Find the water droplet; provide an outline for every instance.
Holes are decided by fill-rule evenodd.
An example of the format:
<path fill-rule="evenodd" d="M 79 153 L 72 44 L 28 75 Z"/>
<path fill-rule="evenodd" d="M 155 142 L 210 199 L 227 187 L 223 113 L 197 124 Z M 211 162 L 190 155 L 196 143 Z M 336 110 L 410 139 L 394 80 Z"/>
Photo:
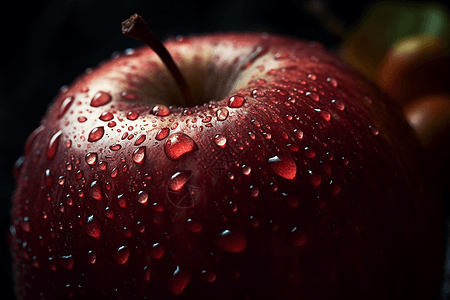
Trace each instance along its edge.
<path fill-rule="evenodd" d="M 192 273 L 190 271 L 182 269 L 181 270 L 179 266 L 177 266 L 177 268 L 173 274 L 173 277 L 170 278 L 168 282 L 168 287 L 171 294 L 176 296 L 181 294 L 186 287 L 189 283 L 192 277 Z"/>
<path fill-rule="evenodd" d="M 161 116 L 161 117 L 169 115 L 170 111 L 169 108 L 164 105 L 157 104 L 159 105 L 156 105 L 152 108 L 151 113 L 152 114 L 156 116 Z"/>
<path fill-rule="evenodd" d="M 202 270 L 201 275 L 200 274 L 201 279 L 209 283 L 214 282 L 216 280 L 217 276 L 215 272 L 213 271 Z"/>
<path fill-rule="evenodd" d="M 160 129 L 155 137 L 156 140 L 160 140 L 165 139 L 168 135 L 170 131 L 170 129 L 168 128 L 164 128 Z"/>
<path fill-rule="evenodd" d="M 341 111 L 343 111 L 345 109 L 345 105 L 342 101 L 333 99 L 331 102 L 334 107 Z"/>
<path fill-rule="evenodd" d="M 316 154 L 315 150 L 314 149 L 309 147 L 305 147 L 304 150 L 305 157 L 306 155 L 309 158 L 314 158 Z"/>
<path fill-rule="evenodd" d="M 20 222 L 20 225 L 23 231 L 24 230 L 26 232 L 30 232 L 31 230 L 31 228 L 30 224 L 29 219 L 28 217 L 24 217 L 23 219 L 24 220 Z"/>
<path fill-rule="evenodd" d="M 133 156 L 132 157 L 134 162 L 138 164 L 142 164 L 144 160 L 145 156 L 146 148 L 146 146 L 142 146 L 138 148 L 133 152 Z"/>
<path fill-rule="evenodd" d="M 93 181 L 91 184 L 89 191 L 90 196 L 96 200 L 101 201 L 103 197 L 102 194 L 102 192 L 101 183 L 97 181 Z"/>
<path fill-rule="evenodd" d="M 49 141 L 48 146 L 47 144 L 46 156 L 48 159 L 52 159 L 55 156 L 59 142 L 59 140 L 62 134 L 62 131 L 60 130 L 53 135 Z"/>
<path fill-rule="evenodd" d="M 255 186 L 250 186 L 250 195 L 253 197 L 257 197 L 259 194 L 259 188 Z"/>
<path fill-rule="evenodd" d="M 224 148 L 226 145 L 227 141 L 226 137 L 220 134 L 219 134 L 215 136 L 214 140 L 217 145 L 222 148 Z"/>
<path fill-rule="evenodd" d="M 96 257 L 97 259 L 95 252 L 94 253 L 91 249 L 88 253 L 87 258 L 89 263 L 93 264 L 93 266 L 96 262 Z"/>
<path fill-rule="evenodd" d="M 134 144 L 136 146 L 137 146 L 143 143 L 146 139 L 146 135 L 142 134 L 144 135 L 140 135 L 136 140 Z"/>
<path fill-rule="evenodd" d="M 90 216 L 89 216 L 85 225 L 84 228 L 86 234 L 97 239 L 99 239 L 101 235 L 101 229 L 100 222 L 92 215 Z"/>
<path fill-rule="evenodd" d="M 97 160 L 97 155 L 98 154 L 92 152 L 88 153 L 85 157 L 85 160 L 87 164 L 92 166 L 96 164 Z"/>
<path fill-rule="evenodd" d="M 337 195 L 340 191 L 341 190 L 341 186 L 337 183 L 332 181 L 330 181 L 330 190 L 333 196 Z"/>
<path fill-rule="evenodd" d="M 106 111 L 104 112 L 100 115 L 99 119 L 106 122 L 107 121 L 109 121 L 113 119 L 114 117 L 112 113 Z"/>
<path fill-rule="evenodd" d="M 201 222 L 190 219 L 188 219 L 187 222 L 187 226 L 188 230 L 194 233 L 198 233 L 198 232 L 202 231 L 203 227 L 203 224 Z"/>
<path fill-rule="evenodd" d="M 160 258 L 164 255 L 165 251 L 165 246 L 159 243 L 155 243 L 152 246 L 151 250 L 150 248 L 150 256 L 155 259 L 159 259 Z"/>
<path fill-rule="evenodd" d="M 295 136 L 300 140 L 302 140 L 304 135 L 303 132 L 303 131 L 296 129 L 293 131 Z"/>
<path fill-rule="evenodd" d="M 117 196 L 117 202 L 120 207 L 125 208 L 126 208 L 127 201 L 126 197 L 122 194 L 121 194 Z"/>
<path fill-rule="evenodd" d="M 219 108 L 221 109 L 217 110 L 217 118 L 219 121 L 223 121 L 226 120 L 229 114 L 229 111 L 225 108 Z"/>
<path fill-rule="evenodd" d="M 322 110 L 321 111 L 320 109 L 319 114 L 322 118 L 324 120 L 327 122 L 329 122 L 331 119 L 331 115 L 328 111 Z"/>
<path fill-rule="evenodd" d="M 251 172 L 251 167 L 247 165 L 243 165 L 242 168 L 242 173 L 245 175 L 249 176 Z"/>
<path fill-rule="evenodd" d="M 137 197 L 137 201 L 142 204 L 146 204 L 148 200 L 148 193 L 145 191 L 139 191 Z"/>
<path fill-rule="evenodd" d="M 89 142 L 93 142 L 97 141 L 103 137 L 104 133 L 104 127 L 102 126 L 100 126 L 93 129 L 92 130 L 89 134 L 88 139 Z"/>
<path fill-rule="evenodd" d="M 336 79 L 332 78 L 328 77 L 330 78 L 327 78 L 327 82 L 329 82 L 332 87 L 336 88 L 338 87 L 338 83 Z"/>
<path fill-rule="evenodd" d="M 311 93 L 312 92 L 307 92 L 305 95 L 309 97 L 313 100 L 317 102 L 321 99 L 320 98 L 319 95 L 313 92 Z"/>
<path fill-rule="evenodd" d="M 369 126 L 370 129 L 373 135 L 377 136 L 379 134 L 379 130 L 378 127 L 374 126 Z"/>
<path fill-rule="evenodd" d="M 111 101 L 112 99 L 111 95 L 108 93 L 107 93 L 100 91 L 101 92 L 97 92 L 92 99 L 90 105 L 94 107 L 97 107 L 105 105 Z"/>
<path fill-rule="evenodd" d="M 214 239 L 214 244 L 221 249 L 230 252 L 241 252 L 245 250 L 247 242 L 247 238 L 245 234 L 243 232 L 239 231 L 234 231 L 226 230 L 222 232 Z"/>
<path fill-rule="evenodd" d="M 59 262 L 61 266 L 67 269 L 72 269 L 74 263 L 74 259 L 72 255 L 63 255 L 59 257 Z"/>
<path fill-rule="evenodd" d="M 180 191 L 189 179 L 191 177 L 191 173 L 193 172 L 189 171 L 185 170 L 185 171 L 176 172 L 170 179 L 169 181 L 168 188 L 172 191 L 176 191 L 174 192 Z"/>
<path fill-rule="evenodd" d="M 60 186 L 64 186 L 66 178 L 66 176 L 60 176 L 58 179 L 58 183 Z"/>
<path fill-rule="evenodd" d="M 178 132 L 179 133 L 172 134 L 167 140 L 164 146 L 164 150 L 166 155 L 170 160 L 175 161 L 179 159 L 185 155 L 196 151 L 199 149 L 197 145 L 194 140 L 184 133 Z"/>
<path fill-rule="evenodd" d="M 288 240 L 290 244 L 297 247 L 302 246 L 306 244 L 308 240 L 308 236 L 306 228 L 302 227 L 295 227 L 289 232 L 288 236 Z"/>
<path fill-rule="evenodd" d="M 118 248 L 114 255 L 114 257 L 115 261 L 119 264 L 124 264 L 128 261 L 130 254 L 130 249 L 126 246 L 122 246 Z"/>
<path fill-rule="evenodd" d="M 237 108 L 241 107 L 244 103 L 245 102 L 245 98 L 240 96 L 233 96 L 229 98 L 228 103 L 228 107 L 233 108 Z"/>
<path fill-rule="evenodd" d="M 74 98 L 75 97 L 72 96 L 65 98 L 62 102 L 60 107 L 58 115 L 58 119 L 62 117 L 67 111 L 69 109 L 73 102 Z"/>
<path fill-rule="evenodd" d="M 87 118 L 84 116 L 80 116 L 77 118 L 78 122 L 83 123 L 87 121 Z"/>
<path fill-rule="evenodd" d="M 45 174 L 45 183 L 47 187 L 51 187 L 51 186 L 53 183 L 53 175 L 52 177 L 50 169 L 46 169 Z"/>
<path fill-rule="evenodd" d="M 121 149 L 123 147 L 119 144 L 114 144 L 110 146 L 109 149 L 113 151 L 117 151 Z"/>
<path fill-rule="evenodd" d="M 296 176 L 297 172 L 297 166 L 295 162 L 292 157 L 280 155 L 281 156 L 276 156 L 269 158 L 268 163 L 270 169 L 278 175 L 284 178 L 289 180 L 293 180 Z"/>
<path fill-rule="evenodd" d="M 312 185 L 316 188 L 319 186 L 322 180 L 321 176 L 319 174 L 315 173 L 314 173 L 311 171 L 309 171 L 310 177 L 310 181 Z"/>
<path fill-rule="evenodd" d="M 129 111 L 126 116 L 126 117 L 128 120 L 132 120 L 132 121 L 137 119 L 139 115 L 140 114 L 134 111 Z"/>

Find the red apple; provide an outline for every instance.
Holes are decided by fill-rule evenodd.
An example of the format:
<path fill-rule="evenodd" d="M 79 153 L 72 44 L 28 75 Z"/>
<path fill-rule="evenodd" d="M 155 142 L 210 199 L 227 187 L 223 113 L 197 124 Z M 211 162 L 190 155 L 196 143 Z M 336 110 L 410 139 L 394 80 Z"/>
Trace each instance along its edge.
<path fill-rule="evenodd" d="M 431 177 L 422 167 L 422 151 L 409 126 L 382 92 L 357 72 L 328 52 L 319 44 L 268 34 L 223 33 L 179 38 L 164 43 L 187 81 L 188 90 L 172 65 L 173 76 L 154 51 L 147 47 L 127 51 L 81 76 L 70 86 L 59 93 L 39 126 L 30 136 L 15 171 L 17 183 L 12 214 L 11 237 L 16 293 L 19 299 L 429 299 L 438 295 L 443 258 L 443 224 L 442 207 L 427 179 Z M 154 41 L 140 30 L 142 40 Z"/>

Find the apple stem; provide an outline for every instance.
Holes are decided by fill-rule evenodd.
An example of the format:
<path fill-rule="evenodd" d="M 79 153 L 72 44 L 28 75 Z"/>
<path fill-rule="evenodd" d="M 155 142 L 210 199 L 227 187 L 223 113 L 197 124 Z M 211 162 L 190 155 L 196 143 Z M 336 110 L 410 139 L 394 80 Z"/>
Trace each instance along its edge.
<path fill-rule="evenodd" d="M 189 107 L 196 106 L 187 83 L 179 68 L 177 66 L 172 57 L 163 44 L 154 33 L 150 31 L 144 19 L 139 14 L 134 14 L 122 23 L 122 32 L 123 34 L 138 40 L 149 46 L 160 58 L 169 70 L 176 82 L 179 88 L 185 103 Z"/>

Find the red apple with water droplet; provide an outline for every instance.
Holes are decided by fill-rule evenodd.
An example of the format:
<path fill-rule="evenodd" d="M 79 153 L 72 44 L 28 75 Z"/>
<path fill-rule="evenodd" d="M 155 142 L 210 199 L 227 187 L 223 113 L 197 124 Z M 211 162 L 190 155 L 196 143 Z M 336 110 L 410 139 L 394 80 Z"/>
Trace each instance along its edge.
<path fill-rule="evenodd" d="M 125 31 L 151 45 L 119 55 L 83 75 L 59 93 L 38 128 L 30 136 L 15 171 L 17 182 L 12 213 L 11 238 L 17 299 L 364 299 L 430 299 L 438 294 L 443 253 L 443 231 L 442 208 L 423 166 L 424 158 L 410 128 L 382 92 L 355 71 L 328 52 L 319 44 L 268 34 L 215 34 L 178 38 L 164 43 L 176 64 L 146 29 L 140 17 L 135 16 L 125 25 Z"/>

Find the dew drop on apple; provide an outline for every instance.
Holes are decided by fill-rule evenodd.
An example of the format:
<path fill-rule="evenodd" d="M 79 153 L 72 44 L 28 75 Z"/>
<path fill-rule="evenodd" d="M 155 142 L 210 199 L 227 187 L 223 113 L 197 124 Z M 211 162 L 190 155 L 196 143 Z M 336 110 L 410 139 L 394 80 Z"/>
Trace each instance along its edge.
<path fill-rule="evenodd" d="M 59 258 L 59 262 L 61 266 L 67 269 L 73 269 L 74 259 L 73 255 L 61 255 Z"/>
<path fill-rule="evenodd" d="M 237 108 L 242 107 L 245 101 L 245 98 L 241 96 L 233 96 L 228 99 L 228 107 L 233 108 Z"/>
<path fill-rule="evenodd" d="M 138 113 L 135 111 L 129 111 L 126 116 L 126 117 L 128 120 L 132 120 L 132 121 L 137 119 L 139 117 L 139 113 Z"/>
<path fill-rule="evenodd" d="M 187 222 L 187 229 L 192 232 L 195 233 L 201 232 L 203 228 L 203 224 L 202 222 L 190 219 L 188 219 Z"/>
<path fill-rule="evenodd" d="M 374 126 L 369 126 L 371 133 L 376 136 L 379 134 L 379 130 L 378 127 Z"/>
<path fill-rule="evenodd" d="M 253 186 L 250 186 L 250 195 L 253 197 L 257 197 L 259 194 L 259 188 L 255 186 L 251 185 Z"/>
<path fill-rule="evenodd" d="M 159 243 L 154 243 L 151 248 L 149 252 L 151 258 L 152 257 L 154 259 L 159 259 L 164 255 L 165 251 L 165 246 Z"/>
<path fill-rule="evenodd" d="M 319 174 L 315 173 L 314 174 L 311 170 L 309 171 L 310 177 L 310 181 L 312 185 L 316 188 L 319 186 L 322 180 L 322 178 Z"/>
<path fill-rule="evenodd" d="M 217 118 L 219 121 L 223 121 L 226 120 L 229 114 L 229 113 L 228 109 L 224 108 L 219 108 L 221 109 L 217 110 L 216 116 L 217 114 Z"/>
<path fill-rule="evenodd" d="M 90 196 L 96 200 L 100 201 L 103 199 L 102 192 L 101 183 L 98 181 L 93 181 L 90 186 L 89 191 Z"/>
<path fill-rule="evenodd" d="M 109 103 L 112 99 L 111 95 L 108 93 L 100 91 L 95 94 L 90 103 L 91 106 L 93 107 L 97 107 L 105 105 Z"/>
<path fill-rule="evenodd" d="M 319 113 L 319 114 L 322 118 L 324 120 L 327 122 L 329 122 L 331 119 L 331 115 L 328 111 L 324 110 L 320 110 Z"/>
<path fill-rule="evenodd" d="M 44 180 L 47 187 L 51 187 L 51 186 L 53 183 L 53 175 L 52 177 L 50 169 L 46 169 L 45 174 Z"/>
<path fill-rule="evenodd" d="M 331 77 L 327 78 L 327 81 L 332 87 L 337 88 L 338 86 L 338 81 L 334 78 L 329 78 Z"/>
<path fill-rule="evenodd" d="M 161 129 L 160 129 L 155 137 L 156 140 L 162 140 L 166 138 L 169 134 L 170 130 L 169 128 L 163 128 Z"/>
<path fill-rule="evenodd" d="M 61 130 L 60 130 L 53 135 L 49 141 L 46 151 L 46 156 L 49 160 L 50 159 L 54 158 L 55 155 L 58 147 L 60 136 L 61 138 L 62 132 Z"/>
<path fill-rule="evenodd" d="M 136 146 L 137 146 L 143 143 L 146 139 L 146 135 L 144 134 L 142 135 L 140 135 L 136 140 L 134 144 Z"/>
<path fill-rule="evenodd" d="M 186 171 L 181 171 L 177 172 L 170 178 L 168 186 L 169 190 L 177 192 L 181 190 L 184 186 L 191 176 L 191 171 L 185 170 Z"/>
<path fill-rule="evenodd" d="M 78 122 L 83 123 L 87 121 L 87 118 L 84 116 L 80 116 L 77 118 Z"/>
<path fill-rule="evenodd" d="M 305 157 L 306 155 L 309 158 L 314 158 L 316 154 L 315 150 L 313 148 L 309 147 L 305 147 L 304 150 Z"/>
<path fill-rule="evenodd" d="M 320 98 L 319 95 L 313 92 L 306 92 L 308 93 L 304 94 L 313 100 L 317 102 L 321 99 Z"/>
<path fill-rule="evenodd" d="M 146 148 L 146 146 L 142 146 L 138 148 L 133 152 L 133 153 L 132 157 L 134 162 L 138 164 L 142 164 L 145 158 Z"/>
<path fill-rule="evenodd" d="M 217 277 L 216 273 L 214 271 L 208 270 L 202 270 L 200 277 L 203 281 L 210 283 L 215 281 Z"/>
<path fill-rule="evenodd" d="M 288 240 L 290 244 L 296 247 L 298 247 L 302 246 L 306 244 L 308 240 L 308 235 L 305 227 L 294 227 L 288 234 Z"/>
<path fill-rule="evenodd" d="M 97 160 L 97 154 L 93 152 L 91 152 L 87 154 L 86 153 L 85 160 L 87 164 L 92 166 L 96 164 Z"/>
<path fill-rule="evenodd" d="M 117 177 L 118 173 L 118 169 L 119 168 L 115 167 L 111 170 L 110 176 L 112 177 L 110 178 L 114 178 Z"/>
<path fill-rule="evenodd" d="M 114 117 L 112 113 L 107 111 L 104 112 L 100 115 L 99 119 L 106 122 L 107 121 L 111 121 Z"/>
<path fill-rule="evenodd" d="M 181 269 L 178 265 L 175 271 L 174 270 L 173 276 L 169 279 L 168 284 L 169 291 L 171 294 L 176 296 L 181 294 L 185 288 L 186 288 L 190 281 L 192 277 L 192 273 L 189 270 Z"/>
<path fill-rule="evenodd" d="M 114 144 L 110 146 L 109 149 L 113 151 L 117 151 L 121 149 L 123 147 L 119 144 Z"/>
<path fill-rule="evenodd" d="M 174 161 L 178 160 L 185 155 L 196 151 L 199 149 L 197 145 L 193 139 L 184 133 L 179 132 L 171 135 L 166 141 L 164 147 L 164 151 L 166 155 L 170 160 Z"/>
<path fill-rule="evenodd" d="M 296 177 L 297 171 L 297 166 L 293 158 L 289 156 L 285 156 L 281 155 L 279 156 L 274 156 L 270 158 L 269 157 L 268 164 L 270 169 L 278 175 L 286 179 L 292 180 Z"/>
<path fill-rule="evenodd" d="M 23 219 L 24 220 L 20 222 L 20 225 L 23 231 L 24 230 L 26 232 L 30 232 L 31 230 L 31 228 L 30 224 L 29 219 L 28 217 L 24 217 Z"/>
<path fill-rule="evenodd" d="M 170 111 L 168 107 L 164 105 L 158 104 L 152 108 L 151 113 L 152 114 L 156 116 L 160 116 L 163 117 L 169 115 Z"/>
<path fill-rule="evenodd" d="M 97 239 L 99 239 L 101 235 L 101 229 L 100 222 L 92 215 L 90 216 L 89 216 L 84 226 L 84 230 L 86 234 Z"/>
<path fill-rule="evenodd" d="M 72 96 L 70 96 L 66 98 L 62 101 L 60 108 L 59 107 L 58 119 L 62 117 L 65 114 L 72 104 L 74 100 L 74 97 Z"/>
<path fill-rule="evenodd" d="M 148 200 L 148 193 L 145 191 L 139 191 L 137 197 L 137 201 L 142 204 L 146 204 Z"/>
<path fill-rule="evenodd" d="M 247 176 L 249 176 L 251 173 L 251 167 L 248 165 L 243 165 L 242 168 L 242 173 Z"/>
<path fill-rule="evenodd" d="M 117 263 L 123 265 L 121 264 L 125 264 L 128 260 L 130 255 L 130 248 L 126 246 L 120 246 L 116 251 L 114 254 L 114 258 Z"/>
<path fill-rule="evenodd" d="M 247 243 L 247 238 L 245 234 L 243 232 L 239 231 L 235 231 L 225 230 L 215 237 L 214 242 L 215 245 L 219 248 L 225 251 L 230 252 L 241 252 L 245 250 Z"/>
<path fill-rule="evenodd" d="M 66 176 L 60 176 L 58 179 L 58 183 L 60 186 L 64 186 L 66 180 Z"/>
<path fill-rule="evenodd" d="M 89 132 L 88 140 L 89 142 L 93 142 L 97 141 L 103 137 L 104 133 L 104 128 L 102 125 L 91 130 L 90 134 Z"/>
<path fill-rule="evenodd" d="M 337 183 L 333 181 L 330 181 L 330 189 L 331 193 L 333 196 L 337 195 L 340 191 L 341 190 L 341 186 Z"/>
<path fill-rule="evenodd" d="M 122 194 L 121 194 L 117 196 L 117 204 L 122 208 L 126 208 L 127 200 L 126 202 L 126 197 Z"/>
<path fill-rule="evenodd" d="M 345 110 L 345 105 L 342 101 L 334 99 L 331 102 L 334 107 L 341 111 Z"/>
<path fill-rule="evenodd" d="M 293 132 L 296 137 L 300 140 L 302 140 L 304 136 L 303 131 L 296 129 L 295 128 Z"/>
<path fill-rule="evenodd" d="M 219 134 L 215 136 L 214 140 L 216 144 L 217 145 L 222 148 L 224 148 L 226 145 L 227 141 L 226 137 L 220 134 Z"/>
<path fill-rule="evenodd" d="M 96 258 L 97 260 L 96 253 L 94 251 L 90 250 L 88 253 L 87 258 L 88 262 L 93 265 L 96 263 Z"/>

